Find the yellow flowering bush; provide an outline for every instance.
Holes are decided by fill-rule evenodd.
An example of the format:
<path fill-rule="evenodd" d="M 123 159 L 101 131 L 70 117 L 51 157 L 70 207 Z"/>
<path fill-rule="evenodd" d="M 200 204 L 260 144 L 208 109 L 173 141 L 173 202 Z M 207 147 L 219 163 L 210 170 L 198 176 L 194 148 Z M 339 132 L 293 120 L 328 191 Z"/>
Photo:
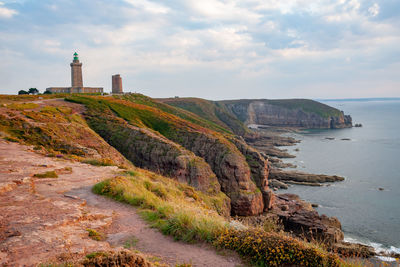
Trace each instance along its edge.
<path fill-rule="evenodd" d="M 266 232 L 261 229 L 251 229 L 243 230 L 227 229 L 215 240 L 215 245 L 219 247 L 235 250 L 240 254 L 249 258 L 260 266 L 281 266 L 286 265 L 309 266 L 340 266 L 341 259 L 336 255 L 327 252 L 313 245 L 288 236 L 283 234 L 270 232 Z"/>

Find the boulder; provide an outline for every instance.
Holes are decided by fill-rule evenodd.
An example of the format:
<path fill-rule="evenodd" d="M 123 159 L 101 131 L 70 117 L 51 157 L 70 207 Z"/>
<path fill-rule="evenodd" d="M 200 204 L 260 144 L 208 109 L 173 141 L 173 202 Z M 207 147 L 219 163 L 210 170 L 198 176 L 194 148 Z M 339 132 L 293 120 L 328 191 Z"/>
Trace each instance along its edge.
<path fill-rule="evenodd" d="M 275 204 L 273 209 L 273 213 L 277 214 L 279 218 L 282 222 L 286 231 L 291 232 L 296 235 L 309 240 L 309 241 L 314 240 L 330 245 L 342 241 L 344 237 L 339 220 L 334 217 L 328 217 L 324 215 L 319 215 L 312 207 L 310 203 L 300 200 L 298 196 L 293 194 L 282 194 L 276 196 Z"/>

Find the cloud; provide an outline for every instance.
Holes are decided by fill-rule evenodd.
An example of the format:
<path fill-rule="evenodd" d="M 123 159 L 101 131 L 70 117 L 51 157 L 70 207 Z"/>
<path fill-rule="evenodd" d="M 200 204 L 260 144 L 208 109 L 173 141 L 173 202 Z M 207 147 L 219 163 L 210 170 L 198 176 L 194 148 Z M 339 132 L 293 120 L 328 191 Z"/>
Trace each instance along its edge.
<path fill-rule="evenodd" d="M 165 14 L 169 12 L 170 10 L 169 8 L 163 5 L 146 0 L 125 0 L 125 2 L 126 2 L 132 5 L 132 6 L 140 8 L 148 12 L 156 14 Z"/>
<path fill-rule="evenodd" d="M 380 10 L 380 8 L 378 4 L 376 3 L 374 3 L 368 10 L 368 11 L 370 14 L 370 15 L 374 17 L 378 15 Z"/>
<path fill-rule="evenodd" d="M 15 15 L 19 13 L 15 10 L 5 7 L 3 2 L 0 2 L 0 18 L 7 18 L 5 19 L 11 18 Z"/>
<path fill-rule="evenodd" d="M 399 55 L 400 17 L 394 10 L 400 10 L 399 0 L 389 0 L 377 3 L 372 0 L 296 0 L 290 1 L 268 0 L 206 0 L 202 1 L 188 0 L 117 0 L 113 1 L 99 0 L 57 1 L 56 6 L 52 0 L 9 1 L 6 7 L 18 13 L 18 20 L 2 20 L 0 27 L 0 52 L 7 54 L 0 64 L 0 88 L 8 92 L 31 87 L 45 88 L 51 85 L 67 85 L 69 81 L 69 64 L 73 51 L 77 50 L 83 63 L 85 84 L 89 85 L 109 87 L 111 73 L 122 73 L 125 87 L 134 90 L 139 89 L 152 96 L 189 95 L 212 98 L 275 97 L 320 97 L 354 95 L 373 91 L 373 86 L 380 84 L 381 93 L 393 93 L 393 86 L 400 83 Z M 361 83 L 369 88 L 362 91 L 357 87 Z M 22 79 L 10 79 L 21 75 Z M 332 90 L 336 86 L 344 89 Z"/>

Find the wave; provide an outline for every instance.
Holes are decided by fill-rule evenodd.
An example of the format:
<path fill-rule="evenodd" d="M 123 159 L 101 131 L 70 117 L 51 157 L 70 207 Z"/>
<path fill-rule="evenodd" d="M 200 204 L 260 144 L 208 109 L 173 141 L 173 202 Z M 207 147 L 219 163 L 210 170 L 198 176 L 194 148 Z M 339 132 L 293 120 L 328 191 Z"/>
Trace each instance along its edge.
<path fill-rule="evenodd" d="M 389 247 L 383 245 L 383 244 L 366 240 L 361 240 L 353 237 L 347 236 L 345 234 L 344 241 L 346 242 L 353 243 L 357 243 L 373 247 L 374 248 L 376 253 L 381 253 L 389 255 L 393 253 L 396 254 L 400 254 L 400 247 L 391 246 Z M 391 257 L 383 256 L 377 256 L 380 260 L 389 262 L 396 261 L 396 259 Z"/>

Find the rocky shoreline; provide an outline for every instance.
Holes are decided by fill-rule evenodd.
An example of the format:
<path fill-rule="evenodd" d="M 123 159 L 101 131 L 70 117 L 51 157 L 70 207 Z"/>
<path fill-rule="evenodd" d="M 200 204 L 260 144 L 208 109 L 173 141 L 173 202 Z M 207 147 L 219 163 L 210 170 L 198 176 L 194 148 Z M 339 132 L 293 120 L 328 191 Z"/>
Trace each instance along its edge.
<path fill-rule="evenodd" d="M 262 130 L 256 130 L 251 134 L 245 137 L 247 143 L 261 152 L 263 156 L 269 159 L 269 180 L 271 189 L 287 189 L 289 184 L 312 186 L 322 186 L 327 183 L 342 181 L 346 178 L 334 175 L 313 174 L 295 171 L 288 171 L 287 168 L 296 168 L 297 166 L 290 163 L 286 163 L 281 159 L 288 158 L 294 158 L 295 156 L 288 153 L 286 149 L 278 148 L 284 146 L 294 146 L 301 141 L 290 137 L 281 136 L 281 134 L 289 132 L 298 132 L 300 129 L 292 128 L 287 129 L 283 128 L 267 127 L 262 128 L 258 127 Z"/>
<path fill-rule="evenodd" d="M 335 217 L 330 217 L 318 214 L 314 207 L 318 207 L 318 204 L 312 204 L 300 199 L 299 195 L 291 194 L 275 194 L 273 208 L 266 214 L 255 216 L 245 219 L 249 223 L 255 225 L 262 226 L 271 220 L 277 222 L 284 231 L 307 240 L 323 244 L 330 250 L 338 253 L 346 257 L 350 257 L 355 256 L 363 258 L 371 258 L 371 262 L 382 262 L 374 256 L 383 256 L 396 257 L 400 255 L 388 255 L 384 253 L 376 253 L 373 247 L 361 244 L 345 242 L 340 221 Z M 295 156 L 288 153 L 286 149 L 278 148 L 284 146 L 293 146 L 301 141 L 294 138 L 280 135 L 285 133 L 298 132 L 300 128 L 262 127 L 258 127 L 253 133 L 245 137 L 245 141 L 251 146 L 259 150 L 264 157 L 268 158 L 269 162 L 269 170 L 268 185 L 270 189 L 277 191 L 280 189 L 288 189 L 290 185 L 317 186 L 328 186 L 332 183 L 342 181 L 346 178 L 335 175 L 313 174 L 290 170 L 286 168 L 297 168 L 294 164 L 282 162 L 284 158 L 294 158 Z"/>

